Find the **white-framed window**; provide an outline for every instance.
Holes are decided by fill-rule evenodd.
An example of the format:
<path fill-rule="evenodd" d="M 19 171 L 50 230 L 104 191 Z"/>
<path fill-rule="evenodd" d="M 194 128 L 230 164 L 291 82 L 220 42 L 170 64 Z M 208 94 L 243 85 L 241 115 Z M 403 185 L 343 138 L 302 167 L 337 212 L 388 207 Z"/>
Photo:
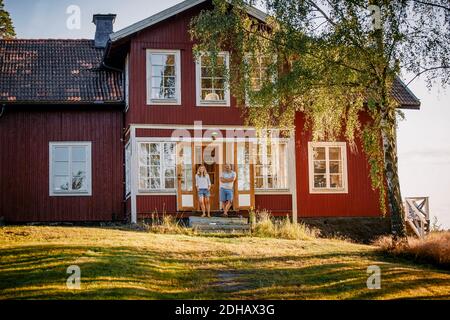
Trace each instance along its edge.
<path fill-rule="evenodd" d="M 50 196 L 88 196 L 92 195 L 91 155 L 91 142 L 49 142 L 49 192 Z"/>
<path fill-rule="evenodd" d="M 131 157 L 132 153 L 131 142 L 129 142 L 125 147 L 125 197 L 127 197 L 131 192 Z"/>
<path fill-rule="evenodd" d="M 165 50 L 147 49 L 147 105 L 154 105 L 160 104 L 171 105 L 181 105 L 181 79 L 180 50 Z"/>
<path fill-rule="evenodd" d="M 245 97 L 246 101 L 246 106 L 250 106 L 252 102 L 252 94 L 256 93 L 262 89 L 264 85 L 267 81 L 274 82 L 275 80 L 275 76 L 269 74 L 269 66 L 277 60 L 275 56 L 260 55 L 246 54 L 245 59 L 246 63 L 249 69 L 248 82 L 248 88 L 250 92 L 247 91 Z"/>
<path fill-rule="evenodd" d="M 283 190 L 288 189 L 287 164 L 288 166 L 287 157 L 287 142 L 281 141 L 268 142 L 265 140 L 260 140 L 256 146 L 255 173 L 255 190 Z"/>
<path fill-rule="evenodd" d="M 253 57 L 249 56 L 247 57 L 248 61 L 250 70 L 249 75 L 250 75 L 249 82 L 250 89 L 253 91 L 260 91 L 263 86 L 265 81 L 269 80 L 268 77 L 268 67 L 271 62 L 269 59 L 272 57 L 262 56 L 257 56 Z"/>
<path fill-rule="evenodd" d="M 144 191 L 162 191 L 166 190 L 173 191 L 176 187 L 176 144 L 169 142 L 141 142 L 139 145 L 139 190 Z"/>
<path fill-rule="evenodd" d="M 309 179 L 310 193 L 348 193 L 347 165 L 346 146 L 346 142 L 309 142 L 308 145 Z"/>
<path fill-rule="evenodd" d="M 211 57 L 207 54 L 201 54 L 196 61 L 196 86 L 197 106 L 230 106 L 230 94 L 227 82 L 226 81 L 226 74 L 229 69 L 229 52 L 220 52 L 217 57 L 215 66 L 213 66 Z"/>
<path fill-rule="evenodd" d="M 124 89 L 125 107 L 125 111 L 128 111 L 129 105 L 129 56 L 128 53 L 125 60 L 124 73 L 124 83 L 125 85 Z"/>

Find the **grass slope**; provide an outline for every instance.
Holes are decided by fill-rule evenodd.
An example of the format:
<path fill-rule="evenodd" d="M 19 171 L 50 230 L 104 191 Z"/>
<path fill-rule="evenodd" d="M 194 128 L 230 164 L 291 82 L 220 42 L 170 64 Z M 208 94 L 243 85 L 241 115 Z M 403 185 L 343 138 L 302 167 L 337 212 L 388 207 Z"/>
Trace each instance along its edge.
<path fill-rule="evenodd" d="M 71 227 L 9 227 L 0 227 L 0 299 L 229 299 L 345 299 L 450 298 L 450 273 L 424 265 L 416 265 L 405 260 L 385 257 L 376 251 L 374 247 L 335 240 L 318 240 L 304 241 L 243 237 L 230 238 L 156 234 L 118 229 Z M 66 287 L 67 267 L 75 264 L 81 267 L 81 290 L 71 290 Z M 366 286 L 367 268 L 371 265 L 381 266 L 381 290 L 368 290 Z"/>

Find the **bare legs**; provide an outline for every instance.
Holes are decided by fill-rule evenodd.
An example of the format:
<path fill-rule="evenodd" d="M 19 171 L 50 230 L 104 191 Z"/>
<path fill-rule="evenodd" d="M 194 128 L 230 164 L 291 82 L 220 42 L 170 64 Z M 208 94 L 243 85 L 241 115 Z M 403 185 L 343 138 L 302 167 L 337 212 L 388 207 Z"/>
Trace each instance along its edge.
<path fill-rule="evenodd" d="M 228 211 L 230 208 L 232 204 L 231 201 L 226 201 L 224 202 L 223 203 L 223 208 L 224 212 L 223 215 L 226 216 L 228 215 Z"/>
<path fill-rule="evenodd" d="M 205 217 L 205 212 L 207 212 L 207 216 L 210 217 L 210 204 L 209 197 L 200 197 L 199 200 L 202 212 L 202 217 Z"/>
<path fill-rule="evenodd" d="M 210 217 L 210 204 L 209 197 L 205 197 L 203 198 L 204 200 L 204 206 L 206 206 L 207 214 L 208 217 Z M 203 209 L 203 213 L 204 215 L 204 211 Z"/>
<path fill-rule="evenodd" d="M 203 197 L 199 197 L 200 206 L 202 211 L 202 216 L 200 217 L 205 217 L 205 197 L 201 196 Z"/>

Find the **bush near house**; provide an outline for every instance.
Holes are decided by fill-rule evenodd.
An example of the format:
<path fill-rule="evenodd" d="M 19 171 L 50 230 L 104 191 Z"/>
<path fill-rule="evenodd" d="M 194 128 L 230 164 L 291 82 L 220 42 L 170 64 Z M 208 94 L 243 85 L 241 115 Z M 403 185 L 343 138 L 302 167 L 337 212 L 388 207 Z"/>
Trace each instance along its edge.
<path fill-rule="evenodd" d="M 446 269 L 450 269 L 450 231 L 440 231 L 436 232 L 432 232 L 424 238 L 420 239 L 413 237 L 408 238 L 409 246 L 404 246 L 392 247 L 392 239 L 388 236 L 379 238 L 375 243 L 383 252 L 396 256 L 412 259 L 416 261 L 430 263 Z"/>
<path fill-rule="evenodd" d="M 302 223 L 294 223 L 287 217 L 280 220 L 275 220 L 269 212 L 264 210 L 262 211 L 257 211 L 256 213 L 250 212 L 250 221 L 252 224 L 252 236 L 261 237 L 285 239 L 296 240 L 312 240 L 318 236 L 318 230 L 309 227 Z"/>

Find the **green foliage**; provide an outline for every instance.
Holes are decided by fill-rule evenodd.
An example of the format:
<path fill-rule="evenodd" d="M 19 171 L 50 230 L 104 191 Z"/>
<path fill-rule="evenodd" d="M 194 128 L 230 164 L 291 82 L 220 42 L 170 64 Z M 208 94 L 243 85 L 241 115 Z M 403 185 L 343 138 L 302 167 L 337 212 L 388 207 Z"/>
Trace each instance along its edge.
<path fill-rule="evenodd" d="M 192 20 L 191 35 L 197 42 L 194 52 L 207 51 L 214 55 L 221 50 L 230 50 L 232 63 L 229 79 L 229 86 L 241 105 L 248 105 L 242 109 L 248 123 L 258 128 L 277 127 L 292 128 L 295 112 L 303 112 L 307 120 L 306 127 L 312 130 L 314 140 L 333 140 L 345 138 L 355 151 L 356 139 L 361 139 L 370 167 L 372 186 L 380 192 L 380 206 L 385 213 L 385 202 L 388 197 L 392 215 L 400 216 L 402 207 L 397 168 L 395 129 L 397 124 L 396 111 L 397 105 L 391 96 L 393 82 L 402 70 L 428 75 L 429 84 L 439 75 L 443 83 L 448 84 L 450 80 L 450 69 L 448 63 L 450 52 L 450 8 L 446 0 L 430 2 L 395 0 L 354 0 L 350 1 L 332 0 L 270 0 L 252 1 L 238 0 L 224 1 L 214 0 L 214 9 L 203 12 Z M 249 16 L 246 11 L 247 6 L 255 4 L 265 8 L 268 14 L 265 23 Z M 370 17 L 369 5 L 376 5 L 379 9 L 379 16 Z M 373 119 L 365 123 L 360 117 L 361 111 L 366 111 Z M 260 58 L 265 59 L 263 72 L 256 67 Z M 260 85 L 254 87 L 255 72 L 259 73 Z M 379 22 L 379 27 L 372 21 Z"/>
<path fill-rule="evenodd" d="M 3 0 L 0 0 L 0 39 L 6 39 L 15 38 L 16 35 L 14 29 L 12 21 L 8 12 L 4 9 L 4 5 Z"/>

